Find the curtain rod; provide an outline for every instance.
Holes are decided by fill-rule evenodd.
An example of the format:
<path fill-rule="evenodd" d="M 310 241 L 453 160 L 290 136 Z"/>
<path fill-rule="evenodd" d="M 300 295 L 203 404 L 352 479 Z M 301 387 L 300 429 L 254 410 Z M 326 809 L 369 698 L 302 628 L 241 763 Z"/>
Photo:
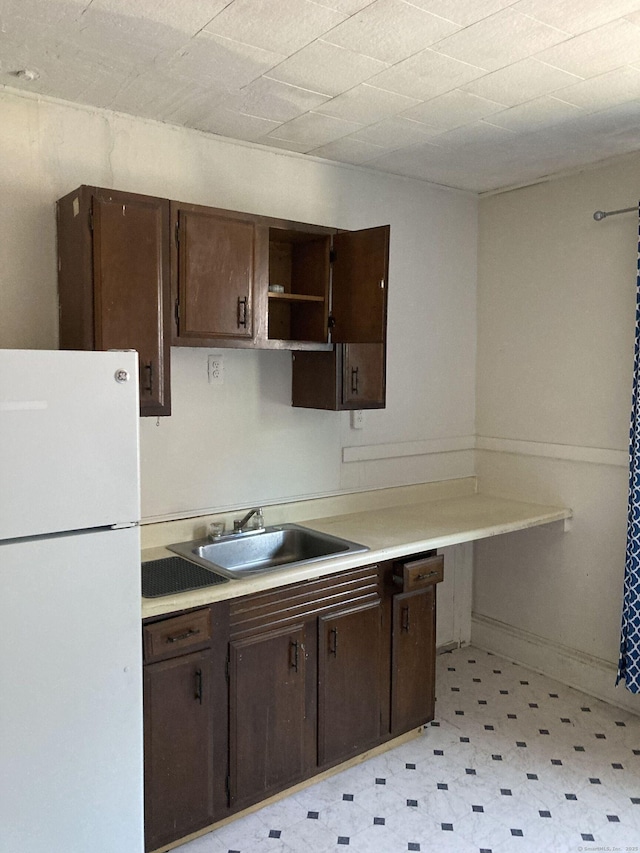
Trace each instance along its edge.
<path fill-rule="evenodd" d="M 638 206 L 634 206 L 636 207 L 631 207 L 607 212 L 599 210 L 594 212 L 593 217 L 595 221 L 600 221 L 609 216 L 635 211 L 638 211 Z"/>

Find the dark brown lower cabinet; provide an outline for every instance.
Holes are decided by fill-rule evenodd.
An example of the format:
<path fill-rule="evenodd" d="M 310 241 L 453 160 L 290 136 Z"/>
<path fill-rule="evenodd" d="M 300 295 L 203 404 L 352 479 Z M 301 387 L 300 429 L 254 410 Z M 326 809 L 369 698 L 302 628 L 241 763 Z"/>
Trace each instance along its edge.
<path fill-rule="evenodd" d="M 145 842 L 147 850 L 151 850 L 213 823 L 213 779 L 214 767 L 212 745 L 214 719 L 211 692 L 212 674 L 211 670 L 212 654 L 208 649 L 144 666 L 145 813 Z"/>
<path fill-rule="evenodd" d="M 379 679 L 382 613 L 380 601 L 322 616 L 319 621 L 318 694 L 318 763 L 320 767 L 337 763 L 363 751 L 379 740 L 381 732 Z"/>
<path fill-rule="evenodd" d="M 411 592 L 398 594 L 393 597 L 392 636 L 391 707 L 391 732 L 396 735 L 433 720 L 435 695 L 435 585 Z"/>
<path fill-rule="evenodd" d="M 408 560 L 364 566 L 152 620 L 143 626 L 145 656 L 144 683 L 146 849 L 151 850 L 171 843 L 431 720 L 434 712 L 435 640 L 435 585 L 443 576 L 443 559 L 431 551 Z"/>
<path fill-rule="evenodd" d="M 302 777 L 304 769 L 306 700 L 305 691 L 306 660 L 304 625 L 230 642 L 229 743 L 230 756 L 229 779 L 230 804 L 234 811 L 260 800 Z"/>

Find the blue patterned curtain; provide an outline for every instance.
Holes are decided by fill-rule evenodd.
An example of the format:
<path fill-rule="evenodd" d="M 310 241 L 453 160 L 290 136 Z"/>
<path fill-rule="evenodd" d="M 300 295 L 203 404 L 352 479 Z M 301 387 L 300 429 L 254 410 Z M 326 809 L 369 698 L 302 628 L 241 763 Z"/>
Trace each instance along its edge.
<path fill-rule="evenodd" d="M 629 468 L 629 488 L 626 555 L 620 655 L 617 682 L 624 680 L 627 688 L 634 693 L 640 693 L 640 237 L 639 235 L 636 304 L 635 345 L 632 408 L 630 425 Z"/>

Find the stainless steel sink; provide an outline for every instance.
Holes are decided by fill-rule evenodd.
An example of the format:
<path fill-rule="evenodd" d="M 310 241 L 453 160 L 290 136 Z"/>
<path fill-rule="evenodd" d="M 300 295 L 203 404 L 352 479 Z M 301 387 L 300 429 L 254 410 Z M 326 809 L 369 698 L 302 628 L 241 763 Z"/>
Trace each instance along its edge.
<path fill-rule="evenodd" d="M 294 567 L 335 556 L 368 551 L 368 547 L 344 539 L 312 530 L 296 524 L 285 524 L 267 527 L 262 530 L 228 534 L 213 540 L 203 539 L 168 545 L 170 550 L 202 566 L 234 579 L 272 571 L 276 569 Z"/>

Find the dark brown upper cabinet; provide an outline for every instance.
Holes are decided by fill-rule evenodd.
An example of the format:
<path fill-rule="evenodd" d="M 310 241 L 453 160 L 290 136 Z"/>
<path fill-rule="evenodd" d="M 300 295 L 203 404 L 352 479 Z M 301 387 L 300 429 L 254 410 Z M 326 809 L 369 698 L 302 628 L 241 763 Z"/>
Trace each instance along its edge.
<path fill-rule="evenodd" d="M 384 408 L 386 400 L 386 344 L 389 225 L 357 232 L 341 232 L 334 235 L 332 244 L 331 305 L 330 321 L 331 339 L 335 346 L 331 352 L 300 352 L 293 355 L 292 380 L 292 406 L 299 407 L 338 410 Z"/>
<path fill-rule="evenodd" d="M 333 239 L 332 305 L 331 315 L 332 319 L 331 340 L 335 343 L 382 343 L 386 341 L 387 285 L 390 226 L 383 226 L 362 231 L 337 233 Z"/>
<path fill-rule="evenodd" d="M 293 354 L 292 385 L 292 405 L 296 407 L 317 408 L 331 410 L 344 410 L 384 408 L 386 396 L 386 348 L 384 344 L 338 344 L 331 352 L 297 352 Z"/>
<path fill-rule="evenodd" d="M 254 218 L 201 206 L 171 203 L 171 211 L 175 237 L 172 249 L 172 275 L 175 306 L 175 326 L 174 343 L 181 345 L 210 346 L 212 340 L 223 339 L 234 345 L 243 342 L 250 345 L 254 343 L 258 329 L 255 320 L 255 293 L 260 273 L 260 265 L 265 263 L 260 251 L 264 233 Z"/>
<path fill-rule="evenodd" d="M 58 201 L 60 344 L 61 349 L 136 349 L 139 354 L 141 415 L 170 415 L 170 346 L 289 349 L 310 355 L 293 363 L 293 406 L 330 409 L 383 408 L 385 402 L 387 283 L 390 226 L 352 232 L 99 188 L 83 186 Z"/>
<path fill-rule="evenodd" d="M 59 345 L 61 349 L 107 350 L 112 349 L 136 349 L 139 355 L 140 410 L 142 415 L 170 415 L 170 208 L 167 200 L 87 186 L 83 186 L 57 201 L 59 273 Z"/>

